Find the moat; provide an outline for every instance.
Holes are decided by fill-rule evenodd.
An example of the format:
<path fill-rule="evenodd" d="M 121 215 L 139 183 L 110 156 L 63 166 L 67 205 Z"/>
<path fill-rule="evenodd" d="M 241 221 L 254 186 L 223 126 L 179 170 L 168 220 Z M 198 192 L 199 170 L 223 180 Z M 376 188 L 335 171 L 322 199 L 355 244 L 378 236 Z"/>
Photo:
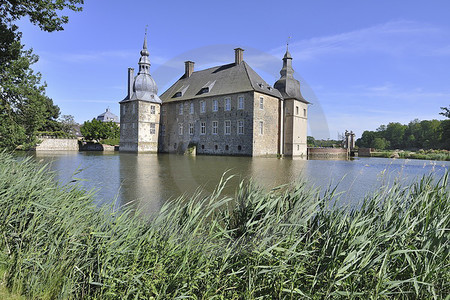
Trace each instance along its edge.
<path fill-rule="evenodd" d="M 98 189 L 97 198 L 99 203 L 109 203 L 115 200 L 122 205 L 132 201 L 148 213 L 157 211 L 165 201 L 183 194 L 190 194 L 199 189 L 206 193 L 212 192 L 220 180 L 224 172 L 235 177 L 230 180 L 224 193 L 231 195 L 241 179 L 253 178 L 256 183 L 267 190 L 285 184 L 294 183 L 304 179 L 311 185 L 324 189 L 330 185 L 334 186 L 339 183 L 338 191 L 343 192 L 339 200 L 342 205 L 359 201 L 368 192 L 374 191 L 383 184 L 399 179 L 406 183 L 420 176 L 431 173 L 440 178 L 450 167 L 450 162 L 438 161 L 392 159 L 376 158 L 357 158 L 353 160 L 307 160 L 291 158 L 282 159 L 257 157 L 189 156 L 164 154 L 143 154 L 84 152 L 37 152 L 32 154 L 36 160 L 50 164 L 51 169 L 57 172 L 57 179 L 65 184 L 77 177 L 77 182 L 87 190 Z"/>

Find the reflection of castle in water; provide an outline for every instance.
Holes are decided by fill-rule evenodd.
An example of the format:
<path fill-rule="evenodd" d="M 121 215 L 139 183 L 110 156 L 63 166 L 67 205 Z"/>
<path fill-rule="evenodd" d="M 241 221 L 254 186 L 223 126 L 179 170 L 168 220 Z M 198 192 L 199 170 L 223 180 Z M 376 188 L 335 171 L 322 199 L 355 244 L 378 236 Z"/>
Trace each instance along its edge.
<path fill-rule="evenodd" d="M 223 196 L 234 196 L 236 188 L 241 180 L 253 179 L 257 186 L 267 190 L 298 179 L 307 160 L 303 159 L 288 159 L 282 160 L 274 158 L 223 157 L 205 156 L 184 156 L 161 154 L 133 154 L 123 153 L 119 155 L 120 161 L 119 167 L 121 180 L 120 197 L 122 201 L 121 205 L 128 204 L 124 201 L 133 201 L 132 205 L 141 209 L 146 213 L 158 211 L 164 202 L 182 195 L 190 196 L 197 192 L 205 195 L 210 194 L 215 190 L 223 175 L 225 174 L 224 178 L 233 176 L 223 191 Z"/>

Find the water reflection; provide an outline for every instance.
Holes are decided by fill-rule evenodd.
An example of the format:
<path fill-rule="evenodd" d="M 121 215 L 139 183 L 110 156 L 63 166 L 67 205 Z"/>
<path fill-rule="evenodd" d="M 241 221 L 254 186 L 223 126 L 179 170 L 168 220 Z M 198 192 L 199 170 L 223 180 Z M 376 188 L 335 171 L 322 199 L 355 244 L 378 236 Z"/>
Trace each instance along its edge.
<path fill-rule="evenodd" d="M 49 163 L 51 168 L 57 172 L 57 180 L 64 183 L 70 182 L 74 176 L 83 180 L 78 182 L 85 189 L 98 189 L 97 198 L 99 203 L 110 203 L 116 199 L 118 205 L 124 205 L 130 202 L 148 212 L 158 211 L 162 204 L 169 199 L 177 197 L 182 194 L 193 194 L 198 188 L 203 193 L 211 193 L 216 187 L 224 172 L 234 176 L 224 191 L 225 194 L 233 195 L 236 187 L 241 180 L 251 178 L 260 186 L 268 189 L 285 184 L 294 183 L 304 179 L 310 184 L 322 188 L 339 184 L 337 191 L 344 192 L 339 200 L 342 205 L 359 201 L 367 193 L 376 189 L 383 184 L 391 182 L 396 178 L 406 183 L 425 174 L 434 173 L 438 178 L 449 168 L 450 162 L 435 162 L 419 160 L 410 160 L 375 158 L 361 158 L 353 160 L 306 160 L 298 158 L 261 158 L 206 156 L 189 156 L 162 154 L 138 154 L 98 152 L 35 152 L 34 156 L 36 160 Z M 73 175 L 78 170 L 82 171 Z"/>

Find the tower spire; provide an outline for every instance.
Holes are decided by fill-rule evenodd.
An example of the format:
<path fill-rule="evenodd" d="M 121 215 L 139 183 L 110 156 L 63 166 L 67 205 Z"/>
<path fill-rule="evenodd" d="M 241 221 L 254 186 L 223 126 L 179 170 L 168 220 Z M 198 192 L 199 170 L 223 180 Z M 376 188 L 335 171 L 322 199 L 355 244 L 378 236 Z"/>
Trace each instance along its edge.
<path fill-rule="evenodd" d="M 150 67 L 149 52 L 147 48 L 147 28 L 146 26 L 145 33 L 143 47 L 144 48 L 140 51 L 141 57 L 138 64 L 139 64 L 139 73 L 137 74 L 150 74 L 149 71 Z"/>

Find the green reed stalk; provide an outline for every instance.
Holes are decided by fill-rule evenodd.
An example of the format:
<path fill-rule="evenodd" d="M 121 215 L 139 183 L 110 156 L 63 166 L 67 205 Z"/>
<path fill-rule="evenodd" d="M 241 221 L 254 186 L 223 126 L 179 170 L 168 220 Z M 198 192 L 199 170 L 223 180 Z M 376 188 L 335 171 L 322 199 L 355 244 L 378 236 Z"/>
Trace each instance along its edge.
<path fill-rule="evenodd" d="M 309 188 L 303 183 L 290 187 L 284 186 L 268 192 L 255 187 L 252 183 L 241 183 L 234 197 L 221 196 L 227 181 L 225 176 L 211 196 L 199 192 L 189 197 L 183 196 L 165 204 L 158 215 L 148 221 L 129 206 L 114 211 L 113 206 L 94 206 L 94 193 L 85 191 L 76 185 L 59 185 L 47 168 L 28 159 L 18 162 L 10 155 L 0 152 L 0 269 L 6 270 L 5 282 L 10 291 L 35 299 L 185 299 L 340 299 L 445 299 L 450 293 L 450 194 L 448 188 L 448 173 L 439 179 L 425 177 L 409 186 L 394 184 L 362 199 L 358 207 L 338 207 L 335 189 L 323 191 Z"/>

